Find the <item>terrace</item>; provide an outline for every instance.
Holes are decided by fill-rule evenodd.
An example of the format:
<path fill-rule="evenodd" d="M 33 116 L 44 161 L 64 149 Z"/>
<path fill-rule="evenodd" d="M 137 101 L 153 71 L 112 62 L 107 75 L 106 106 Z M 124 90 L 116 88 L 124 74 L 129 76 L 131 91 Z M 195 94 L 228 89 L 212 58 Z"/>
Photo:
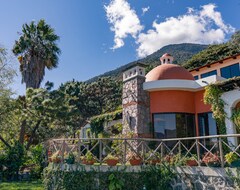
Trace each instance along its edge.
<path fill-rule="evenodd" d="M 135 173 L 133 174 L 144 172 L 150 167 L 169 169 L 177 178 L 171 182 L 172 188 L 183 187 L 188 187 L 187 182 L 189 179 L 195 188 L 214 187 L 218 188 L 219 186 L 232 187 L 233 181 L 230 180 L 229 174 L 232 174 L 232 179 L 238 175 L 235 167 L 240 167 L 240 145 L 236 146 L 230 145 L 228 139 L 235 138 L 239 139 L 240 134 L 234 134 L 232 135 L 219 135 L 199 137 L 182 138 L 162 139 L 134 138 L 102 138 L 80 139 L 54 139 L 48 143 L 49 149 L 50 162 L 53 162 L 52 166 L 54 170 L 58 170 L 62 172 L 77 171 L 85 172 L 97 171 L 102 174 L 108 172 L 116 172 Z M 115 160 L 114 163 L 108 161 Z"/>

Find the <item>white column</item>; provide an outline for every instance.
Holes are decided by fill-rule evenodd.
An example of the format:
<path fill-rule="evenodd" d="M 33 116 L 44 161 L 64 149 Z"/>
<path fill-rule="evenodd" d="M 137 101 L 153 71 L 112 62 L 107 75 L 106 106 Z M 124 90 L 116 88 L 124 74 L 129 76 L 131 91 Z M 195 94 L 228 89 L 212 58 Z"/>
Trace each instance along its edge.
<path fill-rule="evenodd" d="M 229 134 L 236 134 L 236 129 L 233 123 L 230 118 L 231 118 L 232 114 L 232 110 L 236 105 L 237 102 L 240 101 L 240 91 L 238 90 L 234 90 L 224 93 L 221 97 L 224 102 L 225 102 L 224 109 L 224 110 L 226 114 L 225 125 L 226 123 L 226 133 Z M 237 146 L 237 138 L 235 137 L 229 137 L 228 140 L 229 144 L 235 146 Z"/>

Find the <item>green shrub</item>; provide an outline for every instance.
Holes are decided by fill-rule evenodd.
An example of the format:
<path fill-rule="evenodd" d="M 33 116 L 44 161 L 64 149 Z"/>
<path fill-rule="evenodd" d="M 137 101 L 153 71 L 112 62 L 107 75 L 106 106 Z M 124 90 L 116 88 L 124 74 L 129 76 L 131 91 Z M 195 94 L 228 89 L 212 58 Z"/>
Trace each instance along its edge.
<path fill-rule="evenodd" d="M 24 149 L 22 145 L 18 142 L 15 142 L 13 146 L 11 148 L 7 148 L 4 153 L 4 154 L 1 155 L 1 160 L 0 171 L 2 167 L 6 168 L 2 171 L 3 178 L 7 180 L 16 180 L 18 177 L 18 172 L 24 161 Z"/>
<path fill-rule="evenodd" d="M 86 190 L 110 190 L 122 190 L 120 189 L 129 190 L 138 190 L 144 188 L 148 190 L 166 190 L 171 189 L 170 182 L 174 179 L 175 175 L 171 170 L 171 168 L 163 165 L 157 166 L 149 166 L 142 168 L 142 172 L 128 172 L 124 169 L 120 170 L 101 172 L 99 170 L 96 166 L 92 167 L 90 171 L 86 171 L 84 166 L 78 166 L 78 170 L 75 171 L 71 170 L 63 170 L 54 168 L 50 165 L 45 169 L 44 174 L 44 185 L 46 190 L 56 189 L 67 190 L 79 190 L 77 189 Z"/>

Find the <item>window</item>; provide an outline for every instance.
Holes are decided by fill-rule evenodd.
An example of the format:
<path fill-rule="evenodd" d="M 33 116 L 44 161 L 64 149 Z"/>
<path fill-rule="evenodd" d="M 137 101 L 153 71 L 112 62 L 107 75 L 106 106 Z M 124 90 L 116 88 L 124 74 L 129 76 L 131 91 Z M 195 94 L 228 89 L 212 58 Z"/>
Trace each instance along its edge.
<path fill-rule="evenodd" d="M 235 76 L 240 76 L 240 74 L 239 63 L 232 65 L 219 69 L 221 70 L 221 76 L 225 78 L 231 78 Z"/>
<path fill-rule="evenodd" d="M 217 135 L 217 127 L 215 119 L 213 117 L 211 112 L 207 113 L 204 113 L 198 114 L 199 132 L 200 136 L 206 136 L 213 135 Z"/>
<path fill-rule="evenodd" d="M 217 71 L 215 70 L 209 72 L 202 74 L 201 73 L 201 78 L 203 78 L 208 77 L 213 75 L 217 75 Z"/>
<path fill-rule="evenodd" d="M 198 119 L 199 131 L 199 135 L 202 136 L 207 136 L 216 135 L 218 134 L 216 122 L 214 118 L 213 117 L 211 112 L 207 113 L 204 113 L 198 114 Z M 207 147 L 207 148 L 211 148 L 214 143 L 216 143 L 217 139 L 215 138 L 211 138 L 207 139 L 203 139 L 199 141 Z M 206 151 L 202 148 L 199 150 L 203 153 Z"/>
<path fill-rule="evenodd" d="M 198 80 L 199 79 L 198 75 L 193 77 L 195 78 L 193 79 Z"/>
<path fill-rule="evenodd" d="M 159 139 L 166 138 L 174 138 L 179 137 L 177 138 L 186 137 L 191 137 L 195 136 L 195 123 L 194 114 L 182 113 L 168 113 L 164 114 L 160 113 L 161 114 L 153 114 L 154 132 L 154 133 L 155 138 L 161 138 Z"/>

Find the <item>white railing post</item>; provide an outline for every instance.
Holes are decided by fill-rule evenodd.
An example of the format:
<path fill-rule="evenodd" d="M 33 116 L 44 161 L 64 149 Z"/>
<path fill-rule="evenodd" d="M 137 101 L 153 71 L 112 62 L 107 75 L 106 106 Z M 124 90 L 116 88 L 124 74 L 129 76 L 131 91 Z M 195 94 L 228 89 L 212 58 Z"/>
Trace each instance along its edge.
<path fill-rule="evenodd" d="M 224 166 L 224 158 L 223 154 L 222 141 L 220 136 L 218 139 L 219 146 L 220 160 L 222 169 Z"/>
<path fill-rule="evenodd" d="M 197 155 L 198 163 L 199 167 L 201 164 L 200 151 L 199 142 L 198 144 L 199 139 L 197 139 L 195 140 L 196 144 Z"/>

